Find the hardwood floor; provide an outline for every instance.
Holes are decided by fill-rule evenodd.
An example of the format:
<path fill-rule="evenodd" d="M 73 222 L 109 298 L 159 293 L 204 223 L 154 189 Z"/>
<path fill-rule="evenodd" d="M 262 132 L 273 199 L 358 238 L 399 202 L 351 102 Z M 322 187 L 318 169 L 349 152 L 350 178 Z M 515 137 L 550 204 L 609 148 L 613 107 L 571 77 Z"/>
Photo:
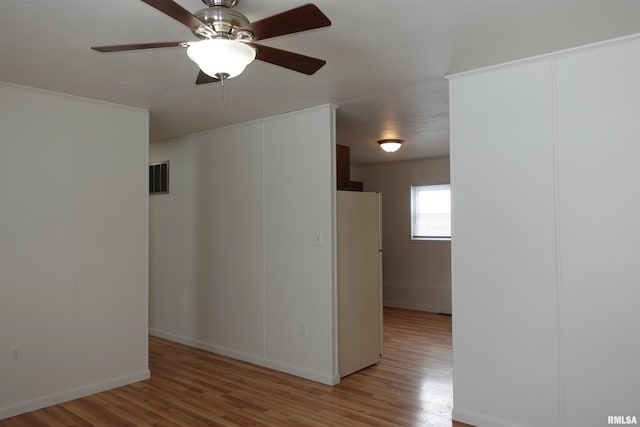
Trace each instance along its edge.
<path fill-rule="evenodd" d="M 451 426 L 452 382 L 451 317 L 436 314 L 389 308 L 385 308 L 384 355 L 379 364 L 342 379 L 339 385 L 331 387 L 157 338 L 150 337 L 150 360 L 152 379 L 0 421 L 1 426 L 242 426 Z M 453 426 L 465 426 L 454 421 Z"/>

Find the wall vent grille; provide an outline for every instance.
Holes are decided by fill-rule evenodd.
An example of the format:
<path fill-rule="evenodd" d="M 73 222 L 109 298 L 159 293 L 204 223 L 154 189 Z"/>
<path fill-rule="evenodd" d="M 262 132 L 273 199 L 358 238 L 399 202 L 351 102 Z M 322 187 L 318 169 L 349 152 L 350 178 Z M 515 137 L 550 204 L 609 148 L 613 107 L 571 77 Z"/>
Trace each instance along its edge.
<path fill-rule="evenodd" d="M 149 166 L 149 195 L 164 194 L 169 194 L 169 161 L 164 162 L 154 163 Z"/>

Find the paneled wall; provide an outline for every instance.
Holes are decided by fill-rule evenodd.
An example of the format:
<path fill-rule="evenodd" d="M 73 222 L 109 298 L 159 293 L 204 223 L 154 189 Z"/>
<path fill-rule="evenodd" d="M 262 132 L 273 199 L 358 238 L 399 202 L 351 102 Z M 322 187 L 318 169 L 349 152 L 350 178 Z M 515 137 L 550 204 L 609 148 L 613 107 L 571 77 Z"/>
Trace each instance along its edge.
<path fill-rule="evenodd" d="M 151 330 L 153 334 L 329 384 L 338 382 L 335 354 L 334 271 L 333 231 L 334 201 L 333 154 L 335 149 L 334 106 L 316 108 L 193 135 L 175 140 L 151 144 L 151 161 L 170 160 L 170 194 L 150 197 L 151 278 Z"/>
<path fill-rule="evenodd" d="M 358 165 L 352 166 L 352 179 L 364 182 L 364 191 L 382 192 L 383 271 L 384 305 L 426 311 L 451 313 L 451 241 L 411 241 L 411 193 L 410 189 L 412 185 L 425 185 L 446 184 L 450 182 L 448 157 L 420 159 L 420 160 Z"/>
<path fill-rule="evenodd" d="M 0 418 L 147 378 L 147 265 L 148 243 L 147 200 L 148 112 L 141 110 L 0 83 L 0 340 Z M 21 348 L 22 361 L 14 363 L 13 348 Z"/>
<path fill-rule="evenodd" d="M 453 201 L 454 418 L 480 426 L 606 426 L 609 416 L 639 416 L 640 372 L 636 359 L 640 351 L 638 302 L 640 298 L 640 222 L 640 196 L 637 190 L 640 126 L 637 117 L 640 106 L 640 37 L 631 37 L 455 76 L 451 80 L 452 181 Z"/>

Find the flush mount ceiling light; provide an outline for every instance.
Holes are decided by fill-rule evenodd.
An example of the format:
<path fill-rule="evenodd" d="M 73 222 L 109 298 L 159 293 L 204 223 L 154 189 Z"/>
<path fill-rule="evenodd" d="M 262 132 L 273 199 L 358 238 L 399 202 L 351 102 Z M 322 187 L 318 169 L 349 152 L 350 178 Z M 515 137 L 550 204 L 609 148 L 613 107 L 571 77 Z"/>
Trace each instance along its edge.
<path fill-rule="evenodd" d="M 378 141 L 378 143 L 382 149 L 386 152 L 392 153 L 398 151 L 404 142 L 404 140 L 398 139 L 385 139 Z"/>
<path fill-rule="evenodd" d="M 219 38 L 221 39 L 209 39 L 190 43 L 187 52 L 188 57 L 207 75 L 218 79 L 224 82 L 225 79 L 236 77 L 244 71 L 245 67 L 255 59 L 256 55 L 255 49 L 248 45 L 239 41 Z"/>

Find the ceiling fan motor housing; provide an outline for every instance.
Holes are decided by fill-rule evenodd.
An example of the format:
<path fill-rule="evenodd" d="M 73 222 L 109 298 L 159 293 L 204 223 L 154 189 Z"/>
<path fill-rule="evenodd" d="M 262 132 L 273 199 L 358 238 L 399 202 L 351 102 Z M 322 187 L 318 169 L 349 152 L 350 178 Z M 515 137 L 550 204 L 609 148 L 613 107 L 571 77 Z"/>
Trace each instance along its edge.
<path fill-rule="evenodd" d="M 230 8 L 234 7 L 238 2 L 238 0 L 202 0 L 202 1 L 205 5 L 209 7 L 218 6 L 222 6 Z"/>
<path fill-rule="evenodd" d="M 208 7 L 200 10 L 194 13 L 195 16 L 216 32 L 216 37 L 231 39 L 235 38 L 234 32 L 236 28 L 248 25 L 249 21 L 246 16 L 232 8 L 237 4 L 237 0 L 202 0 Z M 197 36 L 201 35 L 194 31 Z"/>

